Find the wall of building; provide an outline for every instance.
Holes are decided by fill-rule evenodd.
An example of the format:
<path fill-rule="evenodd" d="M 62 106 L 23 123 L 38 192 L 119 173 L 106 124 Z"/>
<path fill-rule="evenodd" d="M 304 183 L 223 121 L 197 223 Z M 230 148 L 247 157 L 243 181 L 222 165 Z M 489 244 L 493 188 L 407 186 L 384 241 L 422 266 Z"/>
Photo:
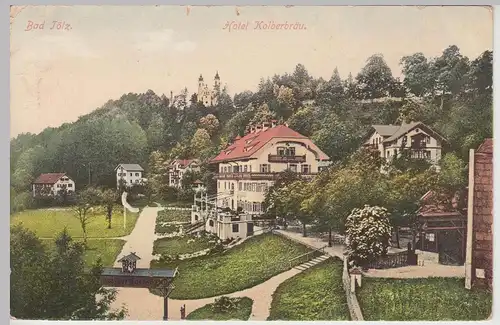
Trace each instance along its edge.
<path fill-rule="evenodd" d="M 492 230 L 493 218 L 493 168 L 492 153 L 487 153 L 475 152 L 474 157 L 474 178 L 473 201 L 473 218 L 472 229 L 473 233 L 472 250 L 472 269 L 473 283 L 484 276 L 487 283 L 491 286 L 493 274 L 493 235 Z"/>
<path fill-rule="evenodd" d="M 70 192 L 74 192 L 75 190 L 75 182 L 69 178 L 67 177 L 63 177 L 57 181 L 54 185 L 53 187 L 53 191 L 55 194 L 61 190 L 65 187 L 66 187 L 67 191 Z"/>
<path fill-rule="evenodd" d="M 129 171 L 123 170 L 123 172 L 118 168 L 116 173 L 117 181 L 117 185 L 119 185 L 120 179 L 123 178 L 127 185 L 131 185 L 140 183 L 142 179 L 142 172 L 140 171 Z M 122 175 L 120 174 L 124 174 L 124 176 Z"/>
<path fill-rule="evenodd" d="M 418 134 L 423 134 L 430 137 L 430 141 L 426 145 L 426 150 L 430 151 L 430 162 L 437 163 L 441 158 L 441 150 L 442 146 L 441 142 L 425 132 L 420 128 L 415 128 L 406 134 L 407 139 L 406 148 L 409 148 L 411 145 L 411 137 L 412 137 Z M 393 157 L 395 152 L 394 150 L 400 150 L 403 143 L 403 138 L 405 137 L 400 137 L 397 141 L 389 146 L 385 146 L 385 157 L 389 158 Z"/>

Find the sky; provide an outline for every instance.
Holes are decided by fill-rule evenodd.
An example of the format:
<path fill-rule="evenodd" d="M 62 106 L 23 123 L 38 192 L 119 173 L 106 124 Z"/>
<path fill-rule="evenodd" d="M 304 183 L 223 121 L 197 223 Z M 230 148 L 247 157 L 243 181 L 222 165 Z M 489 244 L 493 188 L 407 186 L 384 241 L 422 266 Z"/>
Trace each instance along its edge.
<path fill-rule="evenodd" d="M 352 73 L 354 77 L 366 63 L 367 58 L 376 53 L 382 54 L 396 77 L 401 75 L 400 58 L 420 51 L 428 57 L 439 56 L 448 45 L 457 45 L 463 55 L 473 59 L 493 47 L 493 15 L 490 9 L 482 7 L 339 7 L 333 6 L 287 7 L 123 6 L 27 6 L 11 8 L 11 58 L 10 62 L 11 137 L 27 132 L 38 133 L 47 127 L 56 127 L 93 111 L 111 99 L 118 99 L 127 92 L 142 93 L 150 89 L 161 95 L 176 94 L 186 86 L 190 94 L 196 92 L 199 74 L 203 74 L 205 81 L 211 84 L 216 71 L 231 95 L 246 90 L 255 91 L 261 77 L 270 77 L 276 74 L 291 73 L 299 62 L 303 64 L 312 76 L 328 79 L 337 66 L 342 79 Z M 305 28 L 284 30 L 259 29 L 257 21 L 278 24 L 297 24 Z M 224 29 L 228 22 L 232 25 L 248 23 L 246 29 Z M 51 29 L 55 21 L 60 22 L 61 29 Z"/>

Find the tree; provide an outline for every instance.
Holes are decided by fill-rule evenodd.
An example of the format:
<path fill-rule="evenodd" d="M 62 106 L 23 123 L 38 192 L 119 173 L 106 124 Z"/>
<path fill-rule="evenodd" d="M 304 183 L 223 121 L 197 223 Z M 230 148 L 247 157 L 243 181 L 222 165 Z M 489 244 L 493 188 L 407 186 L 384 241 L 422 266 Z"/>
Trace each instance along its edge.
<path fill-rule="evenodd" d="M 119 197 L 117 192 L 114 190 L 110 189 L 106 189 L 100 193 L 101 201 L 105 208 L 106 208 L 108 225 L 108 229 L 112 229 L 112 217 L 113 209 Z"/>
<path fill-rule="evenodd" d="M 96 188 L 90 187 L 82 191 L 77 194 L 77 200 L 76 204 L 73 208 L 75 215 L 79 222 L 83 233 L 83 241 L 86 246 L 87 243 L 87 226 L 93 216 L 92 209 L 96 206 L 100 204 L 101 200 L 99 191 Z"/>
<path fill-rule="evenodd" d="M 206 156 L 211 148 L 212 144 L 209 133 L 204 129 L 198 129 L 193 136 L 191 140 L 191 148 L 192 152 L 197 154 L 198 155 L 203 159 L 203 158 L 207 158 Z"/>
<path fill-rule="evenodd" d="M 337 68 L 336 67 L 329 81 L 324 84 L 320 89 L 317 94 L 316 99 L 316 104 L 321 105 L 331 106 L 335 104 L 344 98 L 344 87 Z"/>
<path fill-rule="evenodd" d="M 210 136 L 213 136 L 217 131 L 219 127 L 219 122 L 217 118 L 212 114 L 208 114 L 200 119 L 200 127 L 206 130 Z"/>
<path fill-rule="evenodd" d="M 389 67 L 381 54 L 376 54 L 367 59 L 367 63 L 360 73 L 356 77 L 359 93 L 362 99 L 374 99 L 390 96 L 390 91 L 395 81 L 390 68 Z"/>
<path fill-rule="evenodd" d="M 389 214 L 385 208 L 377 206 L 371 206 L 365 205 L 363 209 L 355 208 L 347 218 L 346 226 L 347 247 L 351 263 L 355 266 L 365 266 L 370 262 L 387 253 L 391 237 L 391 226 L 389 220 Z"/>
<path fill-rule="evenodd" d="M 11 315 L 21 319 L 74 320 L 122 320 L 126 314 L 126 309 L 111 310 L 110 306 L 116 300 L 116 289 L 106 289 L 101 286 L 99 277 L 102 272 L 102 266 L 98 259 L 89 272 L 85 270 L 84 257 L 84 245 L 74 242 L 65 229 L 55 237 L 55 249 L 49 252 L 46 251 L 44 246 L 34 233 L 20 226 L 13 226 L 11 230 L 10 246 L 11 250 L 11 294 L 10 305 Z"/>
<path fill-rule="evenodd" d="M 435 82 L 431 68 L 431 64 L 424 55 L 425 54 L 419 52 L 409 56 L 405 56 L 401 59 L 400 64 L 402 67 L 402 72 L 405 76 L 403 84 L 412 94 L 420 97 L 431 93 L 435 86 Z"/>

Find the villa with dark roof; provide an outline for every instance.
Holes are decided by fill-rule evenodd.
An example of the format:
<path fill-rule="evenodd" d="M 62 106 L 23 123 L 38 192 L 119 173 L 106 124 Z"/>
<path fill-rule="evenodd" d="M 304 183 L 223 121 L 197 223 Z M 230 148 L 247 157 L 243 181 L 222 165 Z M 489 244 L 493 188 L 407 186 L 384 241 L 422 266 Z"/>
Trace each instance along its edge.
<path fill-rule="evenodd" d="M 402 150 L 409 149 L 411 153 L 411 157 L 416 158 L 426 159 L 434 165 L 438 163 L 441 158 L 443 145 L 447 143 L 446 139 L 428 126 L 421 122 L 413 122 L 400 125 L 373 125 L 370 132 L 366 137 L 364 144 L 365 147 L 376 149 L 380 152 L 380 157 L 385 158 L 389 161 L 400 154 Z"/>
<path fill-rule="evenodd" d="M 184 175 L 187 171 L 200 171 L 200 161 L 197 159 L 174 159 L 168 166 L 169 186 L 174 187 L 180 188 L 182 184 L 182 179 Z"/>
<path fill-rule="evenodd" d="M 136 185 L 142 184 L 145 180 L 143 177 L 144 169 L 140 165 L 136 164 L 119 164 L 115 169 L 117 180 L 117 188 L 119 188 L 121 181 L 125 186 L 130 187 Z"/>
<path fill-rule="evenodd" d="M 64 189 L 68 192 L 75 192 L 75 182 L 69 177 L 64 173 L 44 173 L 39 176 L 32 184 L 32 193 L 33 197 L 43 197 L 56 196 Z"/>

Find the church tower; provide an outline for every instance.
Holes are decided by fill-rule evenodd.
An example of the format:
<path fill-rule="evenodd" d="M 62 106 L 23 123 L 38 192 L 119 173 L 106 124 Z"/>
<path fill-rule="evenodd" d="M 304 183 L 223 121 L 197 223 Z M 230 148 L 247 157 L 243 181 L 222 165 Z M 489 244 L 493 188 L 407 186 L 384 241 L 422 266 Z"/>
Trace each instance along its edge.
<path fill-rule="evenodd" d="M 204 82 L 204 80 L 201 74 L 200 75 L 200 76 L 198 80 L 198 97 L 201 98 L 203 90 Z"/>
<path fill-rule="evenodd" d="M 220 91 L 220 78 L 217 70 L 215 77 L 214 78 L 214 91 L 217 93 L 221 92 Z"/>

